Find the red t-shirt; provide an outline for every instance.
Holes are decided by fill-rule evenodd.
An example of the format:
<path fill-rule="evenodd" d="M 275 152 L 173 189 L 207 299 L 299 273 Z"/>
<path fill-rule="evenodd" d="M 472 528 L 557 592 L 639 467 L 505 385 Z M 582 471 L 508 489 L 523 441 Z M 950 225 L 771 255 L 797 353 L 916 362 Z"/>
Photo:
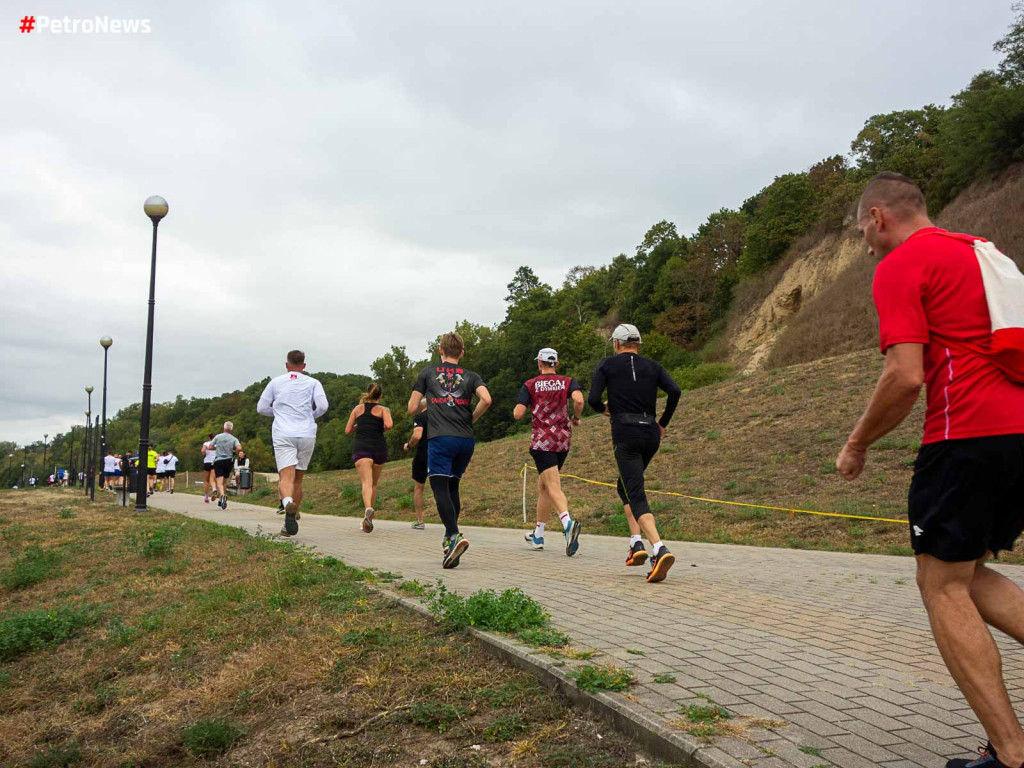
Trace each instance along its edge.
<path fill-rule="evenodd" d="M 573 378 L 556 374 L 542 374 L 527 381 L 521 389 L 517 403 L 530 408 L 533 415 L 531 449 L 552 452 L 568 452 L 571 441 L 571 430 L 568 401 L 574 392 L 582 390 L 579 383 Z"/>
<path fill-rule="evenodd" d="M 1002 434 L 1024 434 L 1024 386 L 1013 384 L 994 364 L 982 356 L 950 347 L 958 342 L 985 342 L 991 333 L 991 324 L 978 260 L 971 245 L 940 234 L 945 230 L 933 227 L 919 230 L 882 260 L 875 272 L 873 294 L 880 321 L 881 352 L 898 343 L 923 343 L 927 404 L 923 443 Z"/>

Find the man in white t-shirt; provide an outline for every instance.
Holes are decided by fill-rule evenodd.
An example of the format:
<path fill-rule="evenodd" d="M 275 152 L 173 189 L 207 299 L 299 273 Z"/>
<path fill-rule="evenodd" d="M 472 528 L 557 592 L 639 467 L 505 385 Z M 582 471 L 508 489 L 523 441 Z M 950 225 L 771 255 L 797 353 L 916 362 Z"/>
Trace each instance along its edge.
<path fill-rule="evenodd" d="M 167 451 L 164 460 L 164 471 L 166 487 L 172 495 L 174 493 L 176 470 L 176 466 L 178 462 L 178 457 L 171 451 Z"/>
<path fill-rule="evenodd" d="M 108 451 L 108 455 L 104 457 L 103 464 L 104 488 L 113 492 L 115 479 L 119 474 L 119 463 L 117 457 L 113 455 L 113 451 Z"/>
<path fill-rule="evenodd" d="M 303 373 L 306 366 L 304 351 L 294 350 L 288 353 L 286 360 L 286 373 L 271 380 L 260 397 L 256 412 L 274 419 L 272 431 L 274 451 L 279 474 L 279 490 L 285 522 L 281 535 L 292 536 L 298 532 L 299 506 L 302 499 L 302 480 L 313 454 L 317 429 L 315 421 L 328 410 L 328 403 L 322 384 L 317 380 Z"/>
<path fill-rule="evenodd" d="M 216 489 L 213 463 L 216 456 L 216 452 L 213 447 L 212 442 L 214 434 L 210 433 L 207 441 L 203 443 L 201 448 L 204 489 L 204 499 L 205 503 L 209 503 L 211 497 Z"/>

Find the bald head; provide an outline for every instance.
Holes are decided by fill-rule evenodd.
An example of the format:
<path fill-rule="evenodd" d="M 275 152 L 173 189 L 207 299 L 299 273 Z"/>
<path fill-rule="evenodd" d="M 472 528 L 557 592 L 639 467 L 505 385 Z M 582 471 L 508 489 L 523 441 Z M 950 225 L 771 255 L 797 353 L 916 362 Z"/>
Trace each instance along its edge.
<path fill-rule="evenodd" d="M 872 208 L 885 209 L 892 218 L 905 220 L 927 215 L 927 208 L 924 196 L 917 184 L 904 175 L 892 172 L 883 172 L 875 176 L 867 186 L 861 196 L 858 208 L 858 219 L 862 218 L 868 214 Z"/>

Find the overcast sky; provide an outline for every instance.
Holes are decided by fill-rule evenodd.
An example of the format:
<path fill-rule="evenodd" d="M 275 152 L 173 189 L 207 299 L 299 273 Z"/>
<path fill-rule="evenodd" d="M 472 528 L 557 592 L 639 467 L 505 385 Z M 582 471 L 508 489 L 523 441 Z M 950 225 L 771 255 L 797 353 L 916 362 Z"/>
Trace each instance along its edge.
<path fill-rule="evenodd" d="M 145 197 L 160 193 L 171 205 L 159 233 L 153 401 L 221 394 L 280 371 L 287 349 L 304 348 L 311 370 L 368 373 L 368 363 L 397 344 L 419 358 L 429 340 L 463 318 L 488 325 L 503 318 L 505 287 L 518 265 L 528 264 L 553 285 L 575 264 L 601 264 L 635 247 L 651 224 L 669 218 L 688 234 L 714 209 L 736 206 L 781 173 L 804 169 L 825 156 L 843 152 L 870 114 L 946 101 L 978 71 L 998 62 L 991 48 L 1013 19 L 1008 2 L 945 0 L 836 4 L 810 0 L 690 2 L 309 2 L 37 2 L 4 5 L 0 22 L 0 297 L 0 439 L 35 441 L 83 421 L 86 384 L 102 387 L 101 335 L 111 334 L 109 412 L 141 399 L 151 224 L 141 211 Z M 54 34 L 38 27 L 42 17 L 150 19 L 150 34 Z M 26 11 L 38 17 L 34 33 L 18 32 Z"/>

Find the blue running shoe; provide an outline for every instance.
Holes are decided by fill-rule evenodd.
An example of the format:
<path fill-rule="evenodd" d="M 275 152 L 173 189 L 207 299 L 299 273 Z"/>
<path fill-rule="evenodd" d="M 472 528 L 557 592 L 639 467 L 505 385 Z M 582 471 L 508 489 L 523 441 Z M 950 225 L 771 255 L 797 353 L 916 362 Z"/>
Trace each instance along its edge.
<path fill-rule="evenodd" d="M 536 537 L 532 531 L 525 534 L 524 539 L 530 546 L 532 550 L 544 550 L 544 537 Z"/>
<path fill-rule="evenodd" d="M 566 545 L 566 556 L 571 557 L 578 551 L 579 547 L 578 539 L 581 529 L 581 524 L 577 521 L 573 520 L 565 531 Z"/>
<path fill-rule="evenodd" d="M 977 749 L 980 757 L 975 759 L 971 759 L 957 758 L 947 761 L 946 768 L 1005 768 L 997 758 L 995 749 L 992 747 L 991 743 L 987 743 L 984 747 Z"/>

